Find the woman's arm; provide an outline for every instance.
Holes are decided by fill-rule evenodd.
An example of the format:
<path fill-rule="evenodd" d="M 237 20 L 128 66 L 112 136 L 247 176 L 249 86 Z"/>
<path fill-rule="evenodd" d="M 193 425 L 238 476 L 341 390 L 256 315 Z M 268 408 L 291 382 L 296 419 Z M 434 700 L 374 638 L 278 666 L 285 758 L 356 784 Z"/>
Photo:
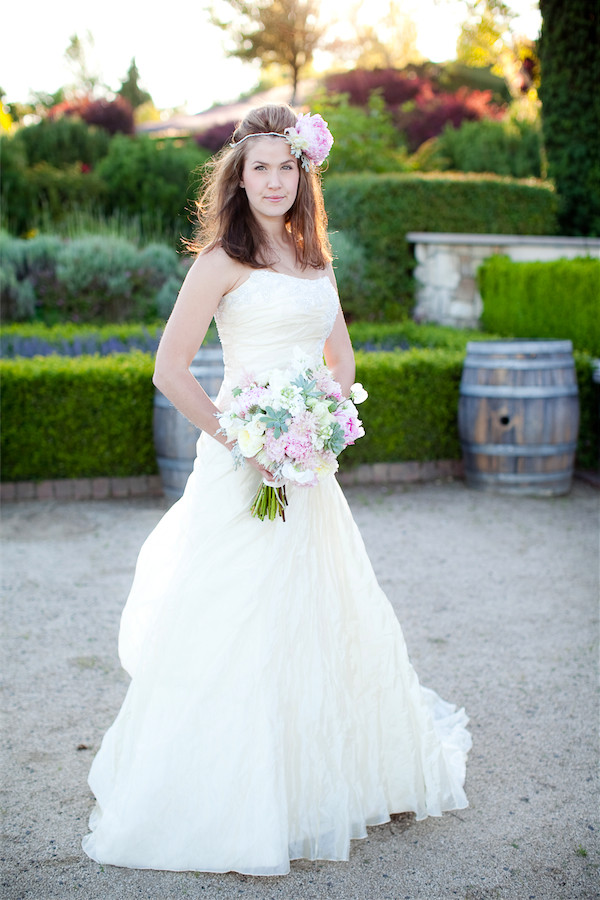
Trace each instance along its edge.
<path fill-rule="evenodd" d="M 189 421 L 218 440 L 222 445 L 227 443 L 225 436 L 216 433 L 220 425 L 214 415 L 219 411 L 188 369 L 204 338 L 222 296 L 235 287 L 243 273 L 243 268 L 233 261 L 219 248 L 197 258 L 187 274 L 157 350 L 153 380 L 156 386 Z"/>
<path fill-rule="evenodd" d="M 325 361 L 333 376 L 340 385 L 344 396 L 348 398 L 350 390 L 355 378 L 355 363 L 353 349 L 341 307 L 340 307 L 331 333 L 326 341 L 324 351 Z M 327 273 L 335 287 L 335 277 L 331 268 Z"/>

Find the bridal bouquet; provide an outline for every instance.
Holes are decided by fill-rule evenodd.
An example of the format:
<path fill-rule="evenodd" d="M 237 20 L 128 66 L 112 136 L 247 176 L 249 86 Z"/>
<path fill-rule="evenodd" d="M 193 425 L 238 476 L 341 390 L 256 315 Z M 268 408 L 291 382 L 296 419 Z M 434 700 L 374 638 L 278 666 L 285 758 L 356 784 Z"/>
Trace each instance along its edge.
<path fill-rule="evenodd" d="M 233 402 L 227 411 L 218 415 L 222 433 L 231 441 L 236 441 L 233 453 L 237 460 L 253 457 L 275 477 L 276 484 L 262 483 L 251 505 L 251 514 L 263 520 L 268 516 L 272 521 L 279 515 L 285 521 L 286 494 L 284 482 L 293 482 L 300 485 L 313 486 L 339 468 L 337 458 L 344 448 L 365 434 L 355 406 L 367 398 L 367 393 L 358 382 L 352 386 L 349 400 L 342 396 L 341 389 L 325 365 L 311 366 L 306 358 L 298 355 L 288 369 L 273 369 L 233 389 Z"/>

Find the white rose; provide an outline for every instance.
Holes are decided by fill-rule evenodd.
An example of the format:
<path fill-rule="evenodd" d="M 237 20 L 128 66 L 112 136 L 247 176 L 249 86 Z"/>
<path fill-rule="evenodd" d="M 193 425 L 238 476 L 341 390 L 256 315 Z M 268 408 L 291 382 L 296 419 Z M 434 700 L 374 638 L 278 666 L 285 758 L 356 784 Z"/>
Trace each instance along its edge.
<path fill-rule="evenodd" d="M 355 404 L 356 403 L 359 404 L 365 401 L 368 397 L 368 393 L 364 388 L 361 383 L 354 383 L 350 389 L 350 395 Z"/>
<path fill-rule="evenodd" d="M 260 420 L 260 416 L 255 416 L 246 423 L 245 428 L 251 436 L 257 438 L 265 434 L 265 423 Z"/>

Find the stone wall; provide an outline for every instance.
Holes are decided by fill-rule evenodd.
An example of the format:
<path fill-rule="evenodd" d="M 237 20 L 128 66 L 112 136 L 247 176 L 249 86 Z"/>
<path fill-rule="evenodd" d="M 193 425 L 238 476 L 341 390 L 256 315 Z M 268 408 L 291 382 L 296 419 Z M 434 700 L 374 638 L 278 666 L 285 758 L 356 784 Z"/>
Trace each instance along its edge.
<path fill-rule="evenodd" d="M 406 235 L 407 241 L 414 244 L 417 266 L 414 273 L 417 283 L 414 317 L 418 321 L 427 321 L 462 328 L 477 328 L 482 310 L 482 301 L 476 284 L 476 271 L 484 259 L 495 254 L 505 255 L 514 261 L 546 261 L 584 256 L 600 257 L 600 239 L 563 237 L 412 232 Z"/>

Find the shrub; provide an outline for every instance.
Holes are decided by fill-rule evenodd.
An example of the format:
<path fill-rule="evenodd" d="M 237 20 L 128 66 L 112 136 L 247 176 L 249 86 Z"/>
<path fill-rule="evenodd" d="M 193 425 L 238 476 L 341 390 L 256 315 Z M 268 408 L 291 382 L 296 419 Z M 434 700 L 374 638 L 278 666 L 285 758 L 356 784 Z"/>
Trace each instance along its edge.
<path fill-rule="evenodd" d="M 49 324 L 65 319 L 82 322 L 119 322 L 133 320 L 150 321 L 172 306 L 185 273 L 185 264 L 173 249 L 153 245 L 140 251 L 133 243 L 121 238 L 101 236 L 89 236 L 70 241 L 48 236 L 39 236 L 28 241 L 4 236 L 0 243 L 4 277 L 9 286 L 4 301 L 4 314 L 7 319 L 27 319 L 35 312 L 36 317 Z M 35 310 L 28 305 L 32 292 L 35 299 Z M 166 297 L 165 285 L 172 296 Z"/>
<path fill-rule="evenodd" d="M 483 301 L 482 325 L 504 336 L 539 338 L 571 339 L 575 348 L 600 356 L 600 319 L 598 302 L 600 295 L 600 260 L 584 258 L 570 260 L 562 259 L 551 262 L 513 262 L 506 257 L 498 256 L 486 260 L 479 270 L 478 279 Z"/>
<path fill-rule="evenodd" d="M 233 120 L 225 123 L 215 125 L 196 135 L 195 140 L 200 147 L 213 153 L 220 151 L 226 143 L 230 142 L 238 122 Z"/>
<path fill-rule="evenodd" d="M 362 246 L 348 237 L 344 232 L 334 232 L 329 235 L 334 259 L 333 263 L 339 292 L 343 300 L 344 312 L 347 319 L 353 319 L 359 314 L 362 307 L 363 299 L 368 289 L 366 278 L 366 256 Z"/>
<path fill-rule="evenodd" d="M 483 119 L 479 121 L 464 122 L 458 129 L 447 125 L 442 134 L 435 142 L 427 168 L 448 169 L 466 172 L 485 172 L 522 178 L 527 177 L 541 177 L 541 133 L 539 124 L 522 120 L 508 119 L 500 121 Z"/>
<path fill-rule="evenodd" d="M 393 117 L 399 130 L 405 134 L 409 150 L 414 151 L 425 141 L 442 133 L 448 124 L 457 129 L 464 121 L 477 121 L 484 118 L 498 118 L 504 115 L 504 108 L 494 105 L 491 101 L 492 95 L 491 91 L 470 91 L 465 87 L 461 87 L 454 94 L 446 93 L 421 92 L 412 104 L 399 108 Z"/>
<path fill-rule="evenodd" d="M 36 207 L 36 199 L 33 187 L 27 176 L 27 159 L 25 149 L 22 143 L 13 136 L 0 135 L 0 157 L 2 164 L 2 177 L 0 181 L 0 210 L 2 227 L 12 233 L 23 234 L 30 228 Z"/>
<path fill-rule="evenodd" d="M 366 109 L 349 105 L 347 97 L 343 95 L 322 97 L 315 99 L 312 104 L 313 112 L 320 113 L 327 122 L 335 138 L 329 159 L 329 171 L 337 173 L 370 171 L 379 173 L 404 171 L 407 167 L 406 156 L 401 137 L 397 131 L 381 97 L 375 93 L 371 95 Z"/>
<path fill-rule="evenodd" d="M 388 68 L 371 70 L 356 69 L 346 72 L 332 74 L 326 77 L 325 84 L 328 92 L 348 94 L 350 104 L 362 106 L 366 105 L 371 94 L 375 89 L 380 91 L 388 107 L 397 107 L 416 98 L 419 93 L 426 91 L 433 93 L 454 93 L 462 87 L 478 91 L 491 91 L 493 102 L 501 105 L 510 101 L 511 97 L 507 84 L 503 78 L 492 73 L 490 67 L 472 67 L 456 62 L 437 64 L 427 61 L 419 64 L 410 64 L 401 69 Z"/>
<path fill-rule="evenodd" d="M 577 464 L 581 469 L 596 470 L 600 469 L 600 417 L 598 413 L 600 408 L 600 383 L 594 380 L 595 363 L 589 355 L 575 350 L 574 355 L 579 392 L 580 414 L 580 426 L 577 453 Z"/>
<path fill-rule="evenodd" d="M 64 358 L 54 357 L 0 361 L 3 390 L 0 400 L 2 417 L 2 481 L 150 474 L 156 471 L 152 430 L 153 400 L 152 355 L 133 352 L 127 356 Z M 407 352 L 357 353 L 357 378 L 364 383 L 371 396 L 360 409 L 367 436 L 339 458 L 343 469 L 362 463 L 461 458 L 457 414 L 464 350 L 414 349 Z M 599 434 L 597 411 L 600 386 L 594 384 L 592 358 L 578 352 L 576 359 L 582 413 L 577 465 L 587 469 L 596 465 Z"/>
<path fill-rule="evenodd" d="M 464 121 L 498 117 L 504 114 L 504 104 L 497 102 L 503 81 L 487 72 L 488 90 L 473 89 L 473 79 L 466 78 L 465 67 L 453 69 L 426 64 L 422 66 L 410 66 L 403 70 L 387 69 L 370 71 L 358 69 L 350 72 L 331 75 L 326 79 L 327 91 L 342 93 L 350 104 L 363 108 L 368 106 L 374 94 L 380 96 L 383 109 L 401 134 L 413 153 L 423 142 L 440 134 L 448 123 L 457 127 Z M 352 171 L 361 171 L 358 166 Z M 369 134 L 368 127 L 363 136 Z M 447 89 L 454 86 L 453 92 Z"/>
<path fill-rule="evenodd" d="M 2 226 L 13 234 L 22 235 L 35 230 L 43 217 L 52 222 L 58 222 L 71 214 L 73 210 L 85 206 L 89 207 L 98 206 L 104 194 L 104 185 L 94 172 L 85 172 L 79 162 L 58 168 L 45 162 L 36 162 L 34 166 L 28 166 L 26 145 L 19 137 L 30 129 L 23 129 L 14 136 L 5 136 L 0 139 L 0 152 L 2 159 L 2 182 L 1 189 L 2 211 Z"/>
<path fill-rule="evenodd" d="M 134 134 L 134 118 L 131 104 L 121 96 L 116 96 L 114 100 L 103 98 L 95 100 L 90 97 L 83 97 L 64 101 L 52 107 L 49 113 L 49 118 L 57 121 L 63 118 L 78 117 L 90 125 L 97 125 L 112 135 L 119 133 Z"/>
<path fill-rule="evenodd" d="M 598 135 L 600 124 L 600 93 L 598 89 L 598 74 L 600 70 L 600 18 L 597 5 L 593 0 L 572 0 L 567 5 L 561 0 L 541 0 L 542 26 L 540 41 L 542 123 L 550 178 L 554 179 L 559 199 L 559 218 L 562 234 L 600 236 L 600 156 L 598 152 Z"/>
<path fill-rule="evenodd" d="M 83 356 L 76 360 L 57 357 L 0 361 L 3 386 L 0 402 L 2 415 L 2 481 L 108 476 L 126 476 L 156 473 L 156 465 L 152 437 L 153 386 L 151 381 L 153 362 L 150 354 L 132 353 L 127 355 L 101 358 Z"/>
<path fill-rule="evenodd" d="M 413 306 L 412 272 L 414 265 L 412 249 L 404 238 L 408 231 L 426 231 L 525 234 L 551 234 L 556 232 L 555 197 L 549 186 L 482 175 L 440 175 L 429 174 L 361 175 L 329 175 L 323 184 L 331 229 L 340 229 L 351 242 L 363 248 L 366 256 L 365 276 L 367 291 L 354 308 L 356 317 L 367 320 L 398 320 L 409 317 Z"/>
<path fill-rule="evenodd" d="M 97 206 L 102 203 L 105 196 L 105 184 L 95 172 L 84 172 L 78 164 L 62 169 L 55 168 L 44 163 L 40 163 L 27 170 L 26 177 L 34 193 L 36 200 L 29 226 L 32 230 L 38 225 L 42 217 L 53 222 L 59 222 L 79 208 Z"/>
<path fill-rule="evenodd" d="M 117 136 L 111 142 L 109 153 L 99 164 L 98 173 L 106 185 L 106 197 L 105 208 L 108 213 L 118 210 L 125 215 L 138 216 L 160 229 L 171 229 L 176 222 L 181 234 L 191 235 L 189 213 L 193 207 L 198 188 L 200 167 L 206 162 L 210 154 L 201 150 L 193 141 L 163 141 L 144 136 L 132 138 Z"/>
<path fill-rule="evenodd" d="M 366 433 L 345 459 L 345 454 L 339 459 L 346 466 L 364 463 L 412 460 L 456 459 L 462 456 L 456 421 L 464 351 L 411 349 L 405 352 L 367 353 L 360 351 L 356 354 L 357 368 L 356 378 L 366 386 L 370 399 L 359 409 Z"/>
<path fill-rule="evenodd" d="M 82 117 L 86 123 L 100 127 L 111 135 L 119 133 L 130 135 L 134 134 L 135 128 L 133 110 L 132 106 L 125 98 L 118 96 L 113 101 L 103 98 L 89 102 L 81 112 Z"/>
<path fill-rule="evenodd" d="M 0 310 L 3 321 L 19 321 L 33 318 L 36 310 L 36 287 L 53 277 L 56 259 L 61 247 L 61 240 L 54 236 L 41 236 L 29 241 L 14 238 L 3 232 L 0 236 L 0 275 L 3 287 L 0 297 Z"/>
<path fill-rule="evenodd" d="M 39 163 L 44 163 L 54 168 L 64 168 L 79 163 L 93 168 L 108 151 L 110 137 L 104 129 L 90 126 L 80 119 L 67 116 L 56 119 L 45 119 L 38 123 L 21 129 L 18 133 L 18 139 L 23 145 L 28 166 L 33 166 Z"/>
<path fill-rule="evenodd" d="M 325 80 L 326 87 L 328 94 L 346 94 L 349 102 L 355 106 L 367 106 L 374 91 L 379 91 L 386 104 L 390 106 L 397 106 L 415 98 L 419 92 L 427 82 L 424 78 L 393 68 L 369 70 L 357 68 L 350 71 L 328 75 Z"/>

